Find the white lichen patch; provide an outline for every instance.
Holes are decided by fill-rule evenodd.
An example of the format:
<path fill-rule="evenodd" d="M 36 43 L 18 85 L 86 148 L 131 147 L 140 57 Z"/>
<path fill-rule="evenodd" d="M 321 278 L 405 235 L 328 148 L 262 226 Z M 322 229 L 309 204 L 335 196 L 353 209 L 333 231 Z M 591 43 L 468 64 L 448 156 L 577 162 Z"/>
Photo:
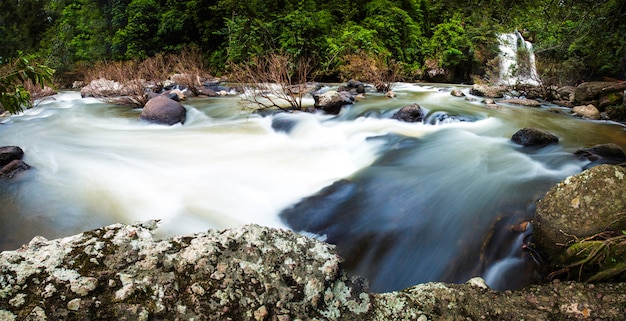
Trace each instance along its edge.
<path fill-rule="evenodd" d="M 16 296 L 9 300 L 9 304 L 14 307 L 18 308 L 24 304 L 25 302 L 26 294 L 20 293 L 19 292 Z"/>
<path fill-rule="evenodd" d="M 97 288 L 98 280 L 93 277 L 80 277 L 77 279 L 70 281 L 70 287 L 71 291 L 81 296 L 85 296 L 85 295 Z"/>
<path fill-rule="evenodd" d="M 4 310 L 0 310 L 0 320 L 5 321 L 12 321 L 16 320 L 16 316 L 12 313 L 9 311 Z"/>
<path fill-rule="evenodd" d="M 67 309 L 73 311 L 78 311 L 80 308 L 82 300 L 80 298 L 76 298 L 71 300 L 67 303 Z"/>
<path fill-rule="evenodd" d="M 122 288 L 115 292 L 115 299 L 118 300 L 124 300 L 131 296 L 134 292 L 135 291 L 134 282 L 133 276 L 128 274 L 122 273 L 118 273 L 118 275 L 122 284 Z"/>
<path fill-rule="evenodd" d="M 619 179 L 619 180 L 623 180 L 624 178 L 624 173 L 620 171 L 617 169 L 615 169 L 615 177 Z"/>

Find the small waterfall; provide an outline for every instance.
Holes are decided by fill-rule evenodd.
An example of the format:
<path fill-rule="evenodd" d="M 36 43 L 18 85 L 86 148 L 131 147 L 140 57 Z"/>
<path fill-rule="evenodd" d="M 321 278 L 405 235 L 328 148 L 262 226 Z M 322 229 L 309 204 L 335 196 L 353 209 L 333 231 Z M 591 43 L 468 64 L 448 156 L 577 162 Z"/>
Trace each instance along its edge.
<path fill-rule="evenodd" d="M 537 73 L 535 57 L 532 44 L 524 39 L 517 29 L 514 33 L 501 34 L 499 37 L 500 62 L 499 69 L 499 83 L 505 85 L 514 85 L 518 84 L 523 85 L 540 86 L 540 81 Z"/>

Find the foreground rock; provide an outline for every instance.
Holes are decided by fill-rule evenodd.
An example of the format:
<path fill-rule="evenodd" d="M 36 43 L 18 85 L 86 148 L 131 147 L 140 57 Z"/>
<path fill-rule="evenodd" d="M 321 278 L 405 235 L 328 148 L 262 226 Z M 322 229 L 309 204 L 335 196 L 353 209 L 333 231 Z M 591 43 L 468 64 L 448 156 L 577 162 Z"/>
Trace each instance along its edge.
<path fill-rule="evenodd" d="M 594 167 L 579 174 L 569 177 L 548 191 L 544 197 L 537 204 L 534 228 L 534 236 L 538 248 L 551 261 L 557 258 L 564 250 L 566 245 L 577 239 L 583 239 L 607 230 L 620 231 L 626 228 L 626 167 L 605 164 Z"/>
<path fill-rule="evenodd" d="M 186 110 L 182 104 L 165 96 L 156 96 L 148 101 L 141 112 L 140 119 L 154 123 L 168 125 L 173 125 L 177 123 L 184 123 L 186 116 Z"/>
<path fill-rule="evenodd" d="M 0 320 L 191 320 L 402 320 L 567 320 L 588 318 L 619 321 L 623 316 L 621 307 L 626 300 L 626 284 L 610 284 L 554 283 L 530 287 L 522 291 L 498 292 L 488 289 L 479 278 L 462 285 L 431 283 L 415 286 L 399 292 L 376 294 L 368 292 L 363 280 L 347 277 L 341 266 L 341 259 L 330 245 L 287 231 L 251 225 L 224 231 L 213 231 L 163 240 L 154 240 L 151 233 L 156 222 L 134 225 L 113 225 L 66 238 L 49 241 L 38 236 L 18 250 L 0 252 Z"/>

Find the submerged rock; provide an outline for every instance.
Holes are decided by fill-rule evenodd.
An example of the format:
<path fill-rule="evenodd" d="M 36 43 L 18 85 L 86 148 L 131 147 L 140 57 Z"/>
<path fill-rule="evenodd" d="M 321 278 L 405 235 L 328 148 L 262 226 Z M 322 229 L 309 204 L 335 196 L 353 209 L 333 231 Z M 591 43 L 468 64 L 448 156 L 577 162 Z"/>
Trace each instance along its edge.
<path fill-rule="evenodd" d="M 421 106 L 416 103 L 412 103 L 414 104 L 408 105 L 403 107 L 395 113 L 393 114 L 392 119 L 394 119 L 406 122 L 422 122 L 425 117 L 425 112 Z"/>
<path fill-rule="evenodd" d="M 584 158 L 592 162 L 584 167 L 586 169 L 602 164 L 617 164 L 626 163 L 626 154 L 622 148 L 619 145 L 611 143 L 596 145 L 590 148 L 585 148 L 577 150 L 574 154 L 577 156 Z"/>
<path fill-rule="evenodd" d="M 588 315 L 605 320 L 618 320 L 624 316 L 619 304 L 626 302 L 626 284 L 602 284 L 596 285 L 562 282 L 528 287 L 524 290 L 500 292 L 490 290 L 481 278 L 475 278 L 464 284 L 426 283 L 397 292 L 375 294 L 368 292 L 365 279 L 347 277 L 341 266 L 341 259 L 334 251 L 333 246 L 288 231 L 252 225 L 221 231 L 210 230 L 206 232 L 162 240 L 153 239 L 151 232 L 156 226 L 156 221 L 133 225 L 118 224 L 51 241 L 38 236 L 18 250 L 0 252 L 0 320 L 84 320 L 97 319 L 120 320 L 327 320 L 513 320 L 577 319 Z"/>
<path fill-rule="evenodd" d="M 592 168 L 576 175 L 570 176 L 548 191 L 544 197 L 537 204 L 534 228 L 534 236 L 538 249 L 552 259 L 557 258 L 564 249 L 565 245 L 576 239 L 582 239 L 607 230 L 621 231 L 626 228 L 626 168 L 621 166 L 603 164 Z"/>
<path fill-rule="evenodd" d="M 173 125 L 177 123 L 184 123 L 186 116 L 186 110 L 184 106 L 178 102 L 171 99 L 165 96 L 158 96 L 149 100 L 142 110 L 140 118 L 147 121 L 154 123 L 168 125 Z"/>
<path fill-rule="evenodd" d="M 538 146 L 550 144 L 558 143 L 558 137 L 546 131 L 540 129 L 534 128 L 523 128 L 518 131 L 513 135 L 511 139 L 514 143 L 525 146 Z"/>

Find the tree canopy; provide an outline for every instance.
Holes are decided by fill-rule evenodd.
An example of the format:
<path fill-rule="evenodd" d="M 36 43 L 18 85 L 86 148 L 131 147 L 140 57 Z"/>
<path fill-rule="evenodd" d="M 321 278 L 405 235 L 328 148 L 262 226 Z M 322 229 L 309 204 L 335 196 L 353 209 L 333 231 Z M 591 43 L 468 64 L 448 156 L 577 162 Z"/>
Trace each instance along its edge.
<path fill-rule="evenodd" d="M 97 62 L 142 59 L 160 54 L 174 53 L 191 45 L 201 49 L 213 70 L 224 71 L 232 64 L 248 61 L 254 57 L 273 52 L 282 52 L 297 57 L 306 57 L 316 62 L 318 74 L 328 77 L 337 77 L 345 56 L 359 54 L 382 56 L 402 64 L 405 78 L 418 78 L 427 61 L 435 62 L 441 67 L 470 71 L 481 70 L 493 56 L 496 33 L 517 30 L 534 43 L 540 59 L 544 61 L 546 69 L 572 70 L 571 78 L 582 80 L 603 77 L 623 78 L 626 67 L 626 3 L 621 0 L 477 0 L 368 0 L 357 3 L 329 1 L 297 0 L 66 0 L 8 0 L 0 2 L 0 61 L 16 57 L 18 51 L 35 53 L 46 59 L 46 63 L 59 72 L 72 71 L 77 65 Z"/>

